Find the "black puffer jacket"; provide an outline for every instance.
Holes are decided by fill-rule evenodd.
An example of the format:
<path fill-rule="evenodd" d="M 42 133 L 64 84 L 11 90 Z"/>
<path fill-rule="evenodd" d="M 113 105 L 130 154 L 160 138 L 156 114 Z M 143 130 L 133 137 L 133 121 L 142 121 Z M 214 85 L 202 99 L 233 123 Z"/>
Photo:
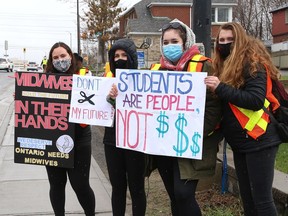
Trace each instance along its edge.
<path fill-rule="evenodd" d="M 257 72 L 255 77 L 250 76 L 248 69 L 246 69 L 244 78 L 245 82 L 243 86 L 239 89 L 236 89 L 223 83 L 219 84 L 215 91 L 221 100 L 223 108 L 223 119 L 221 124 L 221 128 L 223 132 L 224 136 L 229 144 L 235 152 L 251 152 L 255 151 L 272 146 L 279 145 L 281 141 L 278 135 L 274 123 L 269 123 L 265 134 L 261 135 L 257 141 L 250 137 L 242 127 L 236 118 L 231 109 L 228 102 L 240 107 L 247 109 L 256 111 L 261 109 L 263 106 L 266 94 L 266 71 L 263 69 Z"/>
<path fill-rule="evenodd" d="M 111 71 L 114 75 L 115 77 L 115 63 L 114 59 L 115 51 L 119 49 L 123 50 L 126 52 L 128 61 L 127 64 L 127 69 L 137 69 L 138 67 L 138 63 L 137 52 L 136 47 L 134 43 L 131 39 L 119 39 L 114 43 L 109 51 L 109 62 Z M 116 141 L 115 124 L 115 120 L 114 123 L 113 127 L 105 127 L 105 131 L 103 141 L 104 145 L 105 144 L 116 146 Z"/>

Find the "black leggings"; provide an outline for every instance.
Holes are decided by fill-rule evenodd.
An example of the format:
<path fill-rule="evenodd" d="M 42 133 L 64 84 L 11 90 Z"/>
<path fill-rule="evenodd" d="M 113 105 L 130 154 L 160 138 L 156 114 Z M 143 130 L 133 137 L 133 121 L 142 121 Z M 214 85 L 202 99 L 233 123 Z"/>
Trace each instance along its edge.
<path fill-rule="evenodd" d="M 146 206 L 145 182 L 144 173 L 144 169 L 145 165 L 144 160 L 144 154 L 139 152 L 117 148 L 114 146 L 109 145 L 105 145 L 105 154 L 109 177 L 112 187 L 112 206 L 113 216 L 125 216 L 126 203 L 127 183 L 128 182 L 129 189 L 132 201 L 132 208 L 133 216 L 145 216 Z"/>
<path fill-rule="evenodd" d="M 239 184 L 240 192 L 244 208 L 245 216 L 277 216 L 277 211 L 273 199 L 272 191 L 272 187 L 274 175 L 274 164 L 278 146 L 266 148 L 260 151 L 249 153 L 233 153 L 234 158 L 234 162 Z"/>
<path fill-rule="evenodd" d="M 154 156 L 157 164 L 158 170 L 160 174 L 170 199 L 172 215 L 175 216 L 201 216 L 201 211 L 199 206 L 195 198 L 195 193 L 198 182 L 198 180 L 184 180 L 180 179 L 180 175 L 177 158 L 162 156 Z"/>
<path fill-rule="evenodd" d="M 70 169 L 55 167 L 46 166 L 46 168 L 50 185 L 50 199 L 55 215 L 56 216 L 65 216 L 65 188 L 67 181 L 67 173 L 69 178 L 71 185 L 76 194 L 79 201 L 81 205 L 84 210 L 86 216 L 90 216 L 95 215 L 95 198 L 94 193 L 90 186 L 89 181 L 90 168 L 91 160 L 91 145 L 85 145 L 75 149 L 75 153 L 74 158 L 75 163 L 74 168 Z"/>

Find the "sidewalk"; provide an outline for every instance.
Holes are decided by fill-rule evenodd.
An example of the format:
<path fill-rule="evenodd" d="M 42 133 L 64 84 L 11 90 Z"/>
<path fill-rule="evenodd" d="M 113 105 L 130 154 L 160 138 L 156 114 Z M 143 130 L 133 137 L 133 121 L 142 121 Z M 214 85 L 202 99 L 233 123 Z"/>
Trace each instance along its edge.
<path fill-rule="evenodd" d="M 44 166 L 20 164 L 14 163 L 14 129 L 13 100 L 9 103 L 0 103 L 1 110 L 0 115 L 0 216 L 49 216 L 54 215 L 49 198 L 49 185 L 46 171 Z M 109 182 L 106 178 L 93 157 L 92 156 L 90 176 L 90 182 L 91 186 L 94 191 L 96 199 L 96 215 L 103 216 L 108 216 L 112 215 L 110 200 L 111 194 L 111 187 Z M 72 216 L 84 215 L 82 208 L 79 203 L 74 192 L 71 187 L 69 181 L 68 181 L 66 189 L 66 215 L 74 215 Z"/>

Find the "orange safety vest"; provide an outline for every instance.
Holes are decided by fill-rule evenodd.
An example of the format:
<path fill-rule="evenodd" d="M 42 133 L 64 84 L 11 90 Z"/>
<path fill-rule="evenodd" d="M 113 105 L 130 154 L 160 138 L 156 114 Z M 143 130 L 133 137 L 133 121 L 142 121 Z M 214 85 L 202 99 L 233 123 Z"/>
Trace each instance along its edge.
<path fill-rule="evenodd" d="M 87 74 L 89 70 L 87 69 L 89 68 L 83 67 L 79 70 L 79 75 L 86 75 L 86 72 Z"/>
<path fill-rule="evenodd" d="M 107 71 L 104 75 L 104 77 L 114 77 L 113 73 L 110 71 L 108 73 Z"/>
<path fill-rule="evenodd" d="M 200 54 L 197 54 L 193 56 L 189 62 L 187 70 L 189 72 L 202 72 L 203 65 L 206 60 L 211 61 L 211 59 L 207 57 Z M 161 64 L 152 64 L 150 70 L 159 70 L 161 68 Z"/>
<path fill-rule="evenodd" d="M 257 138 L 266 132 L 267 126 L 270 121 L 270 119 L 269 114 L 264 111 L 264 109 L 261 109 L 257 111 L 241 108 L 229 103 L 229 105 L 242 128 L 246 130 L 247 134 L 251 137 L 256 140 Z M 266 98 L 264 102 L 264 107 L 268 108 L 271 103 L 271 105 L 272 111 L 276 110 L 280 105 L 278 101 L 272 93 L 272 83 L 271 79 L 268 75 L 268 73 L 267 73 Z M 267 71 L 267 67 L 266 70 Z"/>

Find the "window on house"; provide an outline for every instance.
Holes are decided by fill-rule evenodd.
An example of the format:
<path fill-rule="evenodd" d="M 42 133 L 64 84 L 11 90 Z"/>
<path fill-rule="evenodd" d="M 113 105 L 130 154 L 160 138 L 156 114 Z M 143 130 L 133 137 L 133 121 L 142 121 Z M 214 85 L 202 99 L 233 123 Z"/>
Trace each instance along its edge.
<path fill-rule="evenodd" d="M 214 7 L 212 8 L 211 21 L 215 23 L 220 22 L 231 22 L 232 20 L 232 8 L 230 7 Z"/>
<path fill-rule="evenodd" d="M 285 23 L 288 24 L 288 9 L 286 9 L 285 12 Z"/>

